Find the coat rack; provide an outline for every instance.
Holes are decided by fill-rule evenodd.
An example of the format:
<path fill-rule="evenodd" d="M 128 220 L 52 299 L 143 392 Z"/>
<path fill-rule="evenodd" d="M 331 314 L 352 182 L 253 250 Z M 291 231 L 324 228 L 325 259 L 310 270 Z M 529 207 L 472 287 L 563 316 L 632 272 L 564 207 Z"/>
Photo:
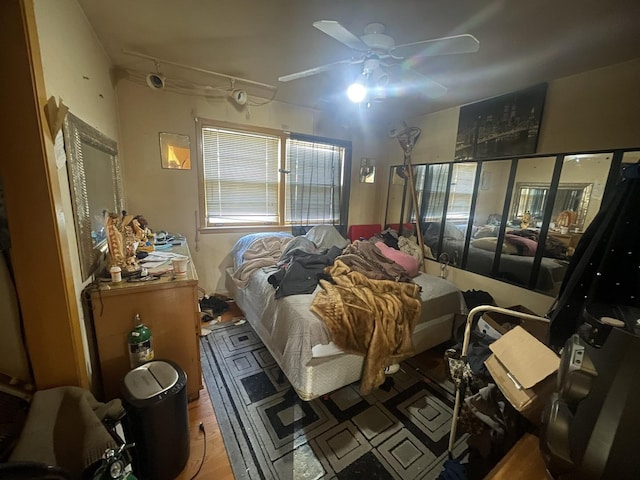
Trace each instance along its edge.
<path fill-rule="evenodd" d="M 417 193 L 413 173 L 413 167 L 411 161 L 411 153 L 422 131 L 417 127 L 409 127 L 404 124 L 405 128 L 398 133 L 394 133 L 391 135 L 397 139 L 404 153 L 404 165 L 406 172 L 406 177 L 410 184 L 413 209 L 416 219 L 416 234 L 421 253 L 420 260 L 420 269 L 425 272 L 424 255 L 424 248 L 420 218 L 420 209 L 418 204 Z"/>

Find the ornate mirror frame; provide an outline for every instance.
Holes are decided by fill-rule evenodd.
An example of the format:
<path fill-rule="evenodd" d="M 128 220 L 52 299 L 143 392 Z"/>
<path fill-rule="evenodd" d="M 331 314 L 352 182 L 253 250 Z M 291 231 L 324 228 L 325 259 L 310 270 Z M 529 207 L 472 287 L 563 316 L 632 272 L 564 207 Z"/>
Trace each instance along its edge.
<path fill-rule="evenodd" d="M 63 126 L 63 130 L 71 197 L 74 214 L 76 235 L 78 246 L 81 271 L 83 281 L 96 272 L 107 246 L 106 237 L 104 233 L 102 219 L 105 210 L 119 212 L 123 210 L 123 193 L 122 178 L 116 142 L 72 114 L 67 113 Z"/>

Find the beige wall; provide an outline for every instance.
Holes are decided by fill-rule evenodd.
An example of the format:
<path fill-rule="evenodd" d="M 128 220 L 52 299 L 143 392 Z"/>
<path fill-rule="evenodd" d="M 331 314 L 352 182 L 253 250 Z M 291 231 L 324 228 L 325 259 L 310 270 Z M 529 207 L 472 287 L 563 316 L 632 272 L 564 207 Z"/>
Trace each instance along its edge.
<path fill-rule="evenodd" d="M 110 72 L 111 62 L 76 0 L 35 0 L 34 4 L 47 94 L 62 99 L 74 114 L 112 139 L 117 139 L 118 127 L 115 91 L 112 84 Z"/>
<path fill-rule="evenodd" d="M 617 148 L 631 148 L 640 146 L 640 91 L 637 84 L 640 76 L 640 59 L 631 61 L 556 80 L 549 83 L 545 104 L 537 153 L 553 153 L 567 151 L 601 150 Z M 413 163 L 430 163 L 453 160 L 454 156 L 459 111 L 458 107 L 422 117 L 407 120 L 408 125 L 420 127 L 422 132 L 412 156 Z M 547 297 L 484 277 L 451 268 L 450 279 L 463 289 L 473 288 L 487 290 L 497 299 L 500 305 L 505 306 L 521 303 L 536 311 L 535 303 L 546 304 Z M 389 165 L 399 163 L 391 154 L 399 149 L 396 140 L 388 140 L 386 147 L 390 161 L 384 169 L 387 180 Z M 380 196 L 386 198 L 386 180 L 378 185 Z M 380 212 L 379 221 L 384 221 L 384 207 Z"/>
<path fill-rule="evenodd" d="M 376 162 L 383 161 L 377 156 L 380 149 L 379 134 L 372 131 L 340 127 L 320 112 L 274 101 L 263 106 L 236 107 L 225 98 L 208 99 L 200 96 L 189 96 L 167 91 L 154 91 L 145 86 L 129 80 L 123 80 L 117 85 L 119 112 L 121 122 L 120 149 L 123 166 L 127 204 L 130 213 L 145 215 L 153 230 L 165 230 L 186 235 L 200 280 L 200 285 L 207 293 L 224 292 L 224 268 L 231 265 L 229 254 L 233 244 L 243 233 L 197 233 L 198 179 L 195 117 L 344 139 L 353 138 L 353 157 L 350 212 L 349 217 L 350 223 L 370 223 L 376 221 L 380 207 L 377 187 L 379 180 L 374 185 L 358 183 L 360 157 L 374 157 Z M 192 149 L 192 170 L 161 169 L 158 132 L 168 132 L 189 135 Z"/>
<path fill-rule="evenodd" d="M 34 7 L 47 97 L 54 96 L 58 102 L 62 99 L 72 113 L 116 141 L 118 129 L 115 91 L 111 83 L 110 68 L 110 61 L 94 33 L 83 12 L 75 0 L 34 0 Z M 59 183 L 63 209 L 57 214 L 64 217 L 67 228 L 67 244 L 62 246 L 68 251 L 71 259 L 74 284 L 80 315 L 82 320 L 81 292 L 87 282 L 82 283 L 66 164 L 63 160 L 57 162 L 57 177 L 51 179 Z M 84 324 L 82 326 L 85 354 L 85 358 L 89 359 L 87 337 Z M 91 372 L 91 366 L 87 363 L 87 371 Z"/>

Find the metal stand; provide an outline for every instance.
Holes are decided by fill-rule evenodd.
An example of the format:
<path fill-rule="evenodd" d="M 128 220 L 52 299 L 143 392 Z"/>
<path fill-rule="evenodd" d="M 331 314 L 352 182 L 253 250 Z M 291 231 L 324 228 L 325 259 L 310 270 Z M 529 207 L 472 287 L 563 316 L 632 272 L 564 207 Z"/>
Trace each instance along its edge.
<path fill-rule="evenodd" d="M 416 235 L 421 252 L 420 261 L 420 269 L 425 272 L 424 253 L 424 246 L 420 218 L 420 205 L 418 204 L 417 193 L 413 173 L 413 169 L 411 161 L 411 152 L 421 132 L 418 127 L 408 127 L 396 135 L 401 147 L 404 152 L 404 162 L 405 168 L 408 168 L 408 179 L 410 186 L 413 210 L 415 215 L 416 229 Z M 401 218 L 401 222 L 404 220 Z"/>

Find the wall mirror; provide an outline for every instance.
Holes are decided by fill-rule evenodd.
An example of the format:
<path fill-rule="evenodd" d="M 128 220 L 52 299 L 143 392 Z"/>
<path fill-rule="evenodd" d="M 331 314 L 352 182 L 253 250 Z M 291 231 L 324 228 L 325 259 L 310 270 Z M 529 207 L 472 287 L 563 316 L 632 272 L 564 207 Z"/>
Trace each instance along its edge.
<path fill-rule="evenodd" d="M 123 210 L 123 194 L 121 173 L 118 159 L 117 143 L 69 112 L 64 121 L 63 129 L 69 179 L 82 276 L 84 281 L 96 271 L 103 254 L 107 248 L 104 220 L 104 212 L 119 212 Z"/>
<path fill-rule="evenodd" d="M 418 173 L 414 175 L 420 206 L 420 215 L 424 244 L 430 248 L 434 258 L 449 265 L 553 296 L 557 295 L 578 242 L 598 212 L 606 193 L 613 187 L 622 161 L 639 161 L 638 151 L 629 149 L 610 152 L 572 153 L 440 163 L 413 165 Z M 402 166 L 391 166 L 385 225 L 416 221 L 410 202 L 409 184 L 401 174 Z"/>

